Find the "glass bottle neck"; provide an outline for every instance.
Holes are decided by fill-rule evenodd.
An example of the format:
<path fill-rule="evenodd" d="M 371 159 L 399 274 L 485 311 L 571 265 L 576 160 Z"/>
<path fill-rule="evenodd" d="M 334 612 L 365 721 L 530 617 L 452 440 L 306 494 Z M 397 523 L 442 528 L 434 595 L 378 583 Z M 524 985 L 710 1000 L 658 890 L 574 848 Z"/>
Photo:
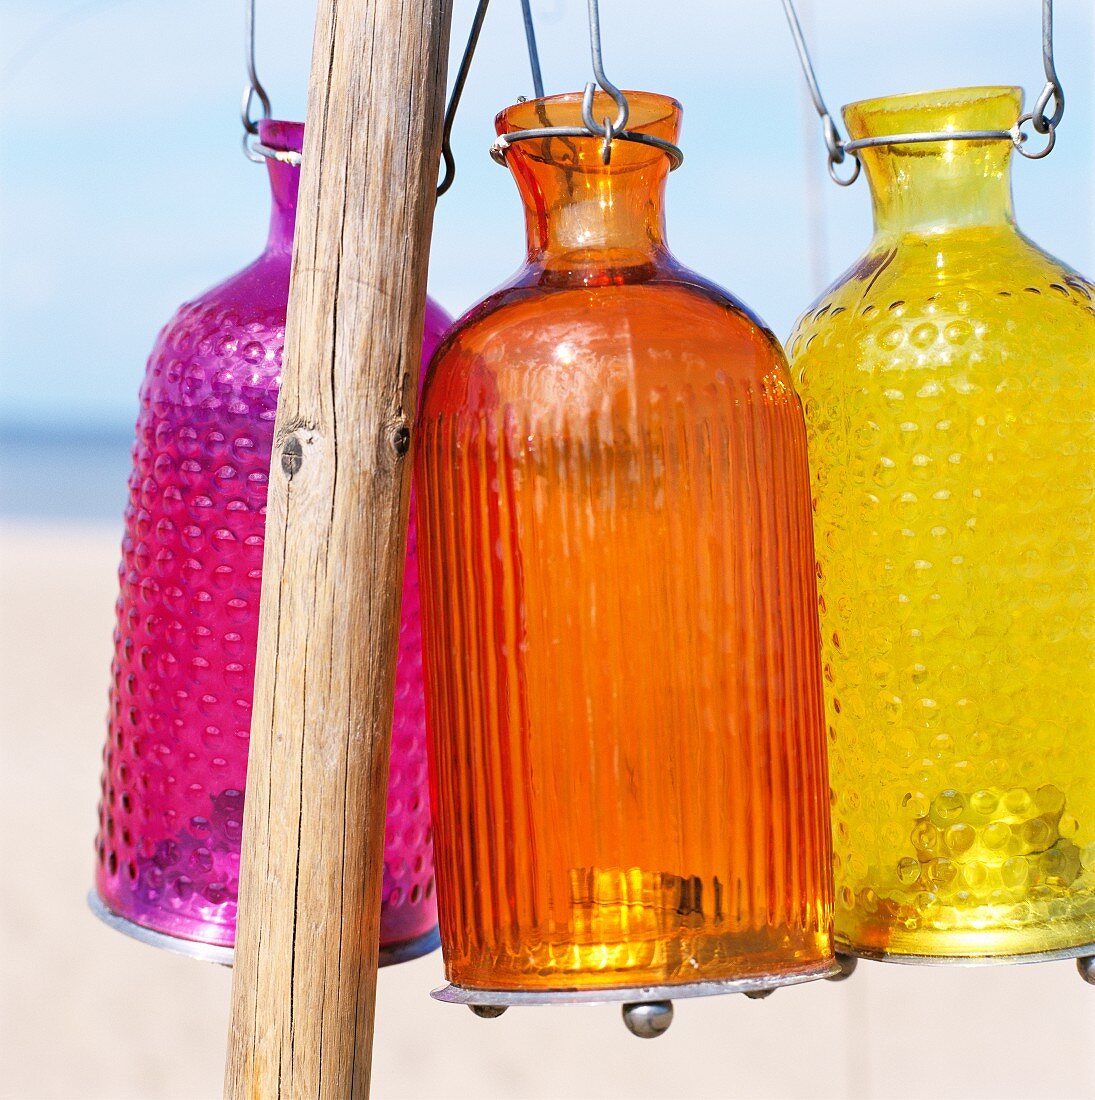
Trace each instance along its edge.
<path fill-rule="evenodd" d="M 514 171 L 524 200 L 529 263 L 545 267 L 615 269 L 650 265 L 666 252 L 664 208 L 665 173 L 637 170 L 616 171 L 585 166 L 579 168 L 541 163 L 532 171 L 527 163 Z"/>
<path fill-rule="evenodd" d="M 879 236 L 936 234 L 979 227 L 1011 228 L 1014 224 L 1010 174 L 1012 142 L 1002 139 L 982 141 L 946 141 L 890 145 L 864 149 L 859 153 L 870 185 L 876 230 Z M 1006 130 L 1013 125 L 1021 109 L 1018 89 L 964 89 L 896 97 L 850 105 L 844 113 L 852 139 L 914 132 L 976 130 Z"/>
<path fill-rule="evenodd" d="M 670 159 L 654 146 L 618 139 L 612 143 L 610 164 L 603 164 L 601 139 L 593 136 L 554 136 L 516 141 L 507 146 L 505 156 L 520 191 L 525 210 L 529 267 L 555 281 L 594 285 L 648 278 L 669 255 L 665 239 L 664 195 Z M 582 96 L 576 93 L 520 103 L 504 111 L 496 120 L 500 136 L 527 129 L 574 128 L 582 125 Z M 630 108 L 628 129 L 676 142 L 682 113 L 676 101 L 652 93 L 626 92 Z M 602 91 L 595 96 L 593 117 L 614 117 L 616 106 Z"/>
<path fill-rule="evenodd" d="M 266 161 L 270 181 L 272 205 L 266 251 L 291 254 L 295 227 L 300 176 L 300 167 L 270 158 Z M 259 136 L 262 143 L 274 149 L 298 153 L 302 151 L 304 126 L 298 123 L 264 120 L 259 122 Z"/>
<path fill-rule="evenodd" d="M 1014 219 L 1008 160 L 1011 146 L 1000 141 L 992 144 L 1005 148 L 988 148 L 988 143 L 956 142 L 926 144 L 910 156 L 910 146 L 867 151 L 861 154 L 870 185 L 876 232 L 882 235 L 939 233 L 954 229 L 1011 225 Z"/>

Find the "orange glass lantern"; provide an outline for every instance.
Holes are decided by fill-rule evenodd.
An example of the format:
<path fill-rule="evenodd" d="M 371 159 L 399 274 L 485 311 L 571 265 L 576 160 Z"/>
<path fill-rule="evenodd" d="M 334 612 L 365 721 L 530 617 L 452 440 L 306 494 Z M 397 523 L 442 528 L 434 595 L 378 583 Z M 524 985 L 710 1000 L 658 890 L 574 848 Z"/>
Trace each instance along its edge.
<path fill-rule="evenodd" d="M 647 1035 L 667 1025 L 660 1002 L 672 997 L 767 989 L 832 974 L 829 819 L 804 418 L 776 337 L 737 300 L 676 262 L 665 244 L 663 193 L 680 121 L 679 104 L 658 94 L 628 93 L 630 139 L 610 142 L 582 132 L 582 96 L 565 95 L 519 103 L 498 116 L 500 145 L 525 202 L 529 258 L 513 280 L 467 313 L 442 344 L 428 371 L 419 416 L 416 457 L 431 771 L 442 939 L 450 987 L 437 995 L 492 1016 L 513 1003 L 637 1001 L 628 1025 Z M 592 114 L 601 119 L 617 108 L 598 92 Z M 537 127 L 553 131 L 524 141 L 505 136 Z"/>

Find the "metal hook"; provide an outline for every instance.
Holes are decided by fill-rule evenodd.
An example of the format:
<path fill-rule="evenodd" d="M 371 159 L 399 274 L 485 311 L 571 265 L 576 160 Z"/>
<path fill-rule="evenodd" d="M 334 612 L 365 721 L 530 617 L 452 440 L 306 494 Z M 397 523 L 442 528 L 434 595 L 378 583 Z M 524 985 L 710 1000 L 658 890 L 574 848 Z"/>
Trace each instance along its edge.
<path fill-rule="evenodd" d="M 582 113 L 583 122 L 589 131 L 603 133 L 605 139 L 602 150 L 602 159 L 607 166 L 611 160 L 611 145 L 615 137 L 625 130 L 629 116 L 629 104 L 624 93 L 608 79 L 604 69 L 599 7 L 599 0 L 588 0 L 588 10 L 592 64 L 596 82 L 615 102 L 617 109 L 616 119 L 610 122 L 606 117 L 600 125 L 593 116 L 593 109 L 596 85 L 590 81 L 586 86 L 583 98 Z"/>
<path fill-rule="evenodd" d="M 246 156 L 254 162 L 261 163 L 266 159 L 264 155 L 254 149 L 249 139 L 258 133 L 258 124 L 251 114 L 253 103 L 257 97 L 262 110 L 261 118 L 265 120 L 271 118 L 271 106 L 269 98 L 257 75 L 255 56 L 255 0 L 245 0 L 245 12 L 246 26 L 245 35 L 248 84 L 245 88 L 241 105 L 241 120 L 244 128 L 243 147 Z"/>
<path fill-rule="evenodd" d="M 1049 135 L 1059 124 L 1063 116 L 1065 105 L 1063 88 L 1056 72 L 1054 60 L 1053 37 L 1053 0 L 1042 0 L 1042 37 L 1043 65 L 1047 82 L 1037 100 L 1030 119 L 1033 129 L 1042 135 Z M 1051 100 L 1055 101 L 1053 115 L 1047 117 L 1045 112 Z M 1051 141 L 1045 152 L 1053 146 Z"/>

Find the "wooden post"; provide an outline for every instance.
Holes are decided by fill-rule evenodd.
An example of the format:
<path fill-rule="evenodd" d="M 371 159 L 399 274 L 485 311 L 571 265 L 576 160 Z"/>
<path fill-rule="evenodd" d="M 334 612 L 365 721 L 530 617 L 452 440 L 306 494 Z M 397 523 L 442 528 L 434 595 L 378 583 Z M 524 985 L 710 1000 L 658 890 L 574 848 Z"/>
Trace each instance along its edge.
<path fill-rule="evenodd" d="M 418 373 L 447 60 L 451 0 L 319 0 L 287 329 L 285 363 L 270 481 L 258 659 L 248 778 L 240 904 L 225 1092 L 232 1100 L 310 1097 L 340 1099 L 368 1096 L 375 997 L 387 773 L 409 488 L 408 455 Z"/>

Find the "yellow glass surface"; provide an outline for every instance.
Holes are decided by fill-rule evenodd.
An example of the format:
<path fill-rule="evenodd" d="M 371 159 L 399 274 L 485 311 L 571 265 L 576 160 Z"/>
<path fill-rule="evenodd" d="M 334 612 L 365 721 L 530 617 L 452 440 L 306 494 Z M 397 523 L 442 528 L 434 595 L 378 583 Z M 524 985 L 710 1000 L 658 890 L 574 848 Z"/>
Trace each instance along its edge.
<path fill-rule="evenodd" d="M 1095 366 L 1095 287 L 1025 238 L 1013 223 L 1009 175 L 1010 143 L 953 141 L 868 149 L 861 154 L 873 196 L 876 235 L 865 255 L 801 318 L 789 347 L 793 370 L 806 409 L 813 483 L 836 858 L 837 944 L 869 954 L 975 957 L 1070 950 L 1095 941 L 1095 582 L 1092 373 Z M 1021 111 L 1019 89 L 979 87 L 861 102 L 844 110 L 852 137 L 919 131 L 1009 128 Z"/>

